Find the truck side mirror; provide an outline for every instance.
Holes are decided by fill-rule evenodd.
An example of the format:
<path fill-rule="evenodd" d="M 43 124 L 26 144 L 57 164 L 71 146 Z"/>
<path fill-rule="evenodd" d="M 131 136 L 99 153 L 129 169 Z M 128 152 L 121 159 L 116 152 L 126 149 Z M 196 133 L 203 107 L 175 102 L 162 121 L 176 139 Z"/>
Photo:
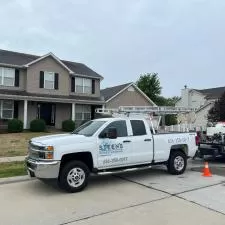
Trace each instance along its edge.
<path fill-rule="evenodd" d="M 107 133 L 107 137 L 110 139 L 116 139 L 117 137 L 117 129 L 115 128 L 109 128 Z"/>

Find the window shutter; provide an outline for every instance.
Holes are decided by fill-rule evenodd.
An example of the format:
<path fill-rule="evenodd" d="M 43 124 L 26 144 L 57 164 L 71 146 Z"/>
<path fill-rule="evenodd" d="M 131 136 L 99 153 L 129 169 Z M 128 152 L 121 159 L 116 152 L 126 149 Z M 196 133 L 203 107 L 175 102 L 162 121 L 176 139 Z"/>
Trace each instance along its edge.
<path fill-rule="evenodd" d="M 15 87 L 19 87 L 19 70 L 17 69 L 15 69 Z"/>
<path fill-rule="evenodd" d="M 92 94 L 95 94 L 95 80 L 92 80 Z"/>
<path fill-rule="evenodd" d="M 56 89 L 58 89 L 58 85 L 59 75 L 58 73 L 55 73 L 54 85 L 54 89 L 58 90 Z"/>
<path fill-rule="evenodd" d="M 42 71 L 40 71 L 40 75 L 39 86 L 40 88 L 44 88 L 44 72 Z"/>
<path fill-rule="evenodd" d="M 71 77 L 71 92 L 75 92 L 75 77 Z"/>
<path fill-rule="evenodd" d="M 13 117 L 14 119 L 18 119 L 18 101 L 14 101 L 14 113 Z"/>

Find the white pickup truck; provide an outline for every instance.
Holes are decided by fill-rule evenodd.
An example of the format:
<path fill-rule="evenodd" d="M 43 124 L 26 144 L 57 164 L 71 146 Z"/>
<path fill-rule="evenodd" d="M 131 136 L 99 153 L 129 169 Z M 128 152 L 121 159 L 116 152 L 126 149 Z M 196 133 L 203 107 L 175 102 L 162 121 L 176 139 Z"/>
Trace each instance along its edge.
<path fill-rule="evenodd" d="M 77 192 L 82 190 L 87 186 L 89 174 L 94 174 L 115 173 L 123 171 L 132 170 L 159 164 L 163 164 L 167 166 L 169 173 L 178 175 L 183 173 L 186 168 L 188 158 L 194 156 L 198 147 L 196 141 L 196 133 L 181 133 L 153 134 L 151 128 L 146 120 L 127 117 L 129 118 L 108 118 L 91 120 L 80 127 L 70 134 L 63 134 L 46 136 L 30 139 L 28 154 L 26 158 L 26 167 L 31 177 L 36 177 L 40 179 L 56 179 L 60 187 L 68 192 Z"/>

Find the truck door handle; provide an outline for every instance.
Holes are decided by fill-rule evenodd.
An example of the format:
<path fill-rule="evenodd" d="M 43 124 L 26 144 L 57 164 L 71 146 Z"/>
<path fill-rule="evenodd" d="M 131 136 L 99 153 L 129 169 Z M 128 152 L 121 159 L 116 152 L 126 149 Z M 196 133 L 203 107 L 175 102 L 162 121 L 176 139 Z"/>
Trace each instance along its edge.
<path fill-rule="evenodd" d="M 124 140 L 123 143 L 130 143 L 132 141 L 128 140 Z"/>
<path fill-rule="evenodd" d="M 144 141 L 151 141 L 151 139 L 144 139 Z"/>

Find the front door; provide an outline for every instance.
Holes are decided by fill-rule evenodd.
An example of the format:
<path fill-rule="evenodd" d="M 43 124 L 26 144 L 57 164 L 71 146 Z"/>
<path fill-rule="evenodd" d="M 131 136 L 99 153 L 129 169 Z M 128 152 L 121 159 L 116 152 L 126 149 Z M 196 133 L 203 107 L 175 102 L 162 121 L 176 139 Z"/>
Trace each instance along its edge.
<path fill-rule="evenodd" d="M 39 116 L 40 114 L 40 119 L 43 119 L 46 123 L 46 125 L 53 126 L 55 125 L 55 104 L 49 103 L 42 103 L 38 105 L 38 107 L 40 112 Z"/>
<path fill-rule="evenodd" d="M 98 145 L 99 145 L 98 154 L 98 169 L 105 169 L 110 168 L 123 167 L 124 165 L 128 165 L 132 162 L 130 162 L 130 158 L 132 151 L 131 141 L 130 140 L 128 134 L 127 128 L 127 124 L 126 120 L 118 120 L 120 121 L 115 121 L 110 123 L 102 132 L 99 136 Z M 118 137 L 116 139 L 102 138 L 103 134 L 107 133 L 108 128 L 116 128 L 117 130 L 117 135 Z"/>

